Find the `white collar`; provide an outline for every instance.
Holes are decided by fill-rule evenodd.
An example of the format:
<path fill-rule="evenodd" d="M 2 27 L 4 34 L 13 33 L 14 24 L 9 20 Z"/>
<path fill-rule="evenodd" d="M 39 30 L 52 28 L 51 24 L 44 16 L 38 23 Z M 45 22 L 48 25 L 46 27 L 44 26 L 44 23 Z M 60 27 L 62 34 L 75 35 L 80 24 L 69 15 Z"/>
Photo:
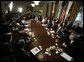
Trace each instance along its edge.
<path fill-rule="evenodd" d="M 71 44 L 75 41 L 73 40 L 71 40 L 70 43 Z"/>

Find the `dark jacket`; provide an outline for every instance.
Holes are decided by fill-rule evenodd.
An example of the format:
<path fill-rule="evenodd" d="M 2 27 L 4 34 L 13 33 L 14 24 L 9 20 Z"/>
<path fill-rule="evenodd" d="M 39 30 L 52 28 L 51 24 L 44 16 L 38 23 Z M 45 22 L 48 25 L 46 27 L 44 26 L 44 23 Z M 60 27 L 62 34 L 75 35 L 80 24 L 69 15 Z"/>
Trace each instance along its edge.
<path fill-rule="evenodd" d="M 74 41 L 70 46 L 69 42 L 71 41 L 68 41 L 67 45 L 68 43 L 66 50 L 68 54 L 74 58 L 74 60 L 79 61 L 83 61 L 83 37 L 80 37 Z"/>

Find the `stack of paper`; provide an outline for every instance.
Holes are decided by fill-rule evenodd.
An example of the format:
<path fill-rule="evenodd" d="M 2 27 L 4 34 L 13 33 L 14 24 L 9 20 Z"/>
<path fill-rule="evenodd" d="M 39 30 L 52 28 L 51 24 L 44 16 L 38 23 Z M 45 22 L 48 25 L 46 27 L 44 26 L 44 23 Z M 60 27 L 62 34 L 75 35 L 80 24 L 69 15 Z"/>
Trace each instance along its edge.
<path fill-rule="evenodd" d="M 48 26 L 46 24 L 42 24 L 42 26 Z"/>
<path fill-rule="evenodd" d="M 41 51 L 38 47 L 36 47 L 30 50 L 33 54 L 34 55 L 35 55 Z"/>
<path fill-rule="evenodd" d="M 27 28 L 23 29 L 26 30 L 30 30 Z"/>
<path fill-rule="evenodd" d="M 71 61 L 72 59 L 73 58 L 64 52 L 60 54 L 60 55 L 68 61 Z"/>
<path fill-rule="evenodd" d="M 55 31 L 50 31 L 50 33 L 55 33 Z"/>

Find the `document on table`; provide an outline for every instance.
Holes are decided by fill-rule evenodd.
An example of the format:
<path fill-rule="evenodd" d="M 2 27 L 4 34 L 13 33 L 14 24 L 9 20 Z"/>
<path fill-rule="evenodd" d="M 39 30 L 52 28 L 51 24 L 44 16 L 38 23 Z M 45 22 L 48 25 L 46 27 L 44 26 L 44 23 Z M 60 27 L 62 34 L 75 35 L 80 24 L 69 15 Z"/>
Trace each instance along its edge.
<path fill-rule="evenodd" d="M 50 31 L 50 33 L 55 33 L 55 31 Z"/>
<path fill-rule="evenodd" d="M 23 29 L 26 30 L 30 30 L 27 28 Z"/>
<path fill-rule="evenodd" d="M 42 26 L 47 26 L 47 24 L 42 24 Z"/>
<path fill-rule="evenodd" d="M 60 55 L 68 61 L 71 61 L 73 58 L 64 52 L 60 54 Z"/>
<path fill-rule="evenodd" d="M 36 47 L 30 50 L 33 54 L 34 55 L 35 55 L 41 51 L 38 47 Z"/>

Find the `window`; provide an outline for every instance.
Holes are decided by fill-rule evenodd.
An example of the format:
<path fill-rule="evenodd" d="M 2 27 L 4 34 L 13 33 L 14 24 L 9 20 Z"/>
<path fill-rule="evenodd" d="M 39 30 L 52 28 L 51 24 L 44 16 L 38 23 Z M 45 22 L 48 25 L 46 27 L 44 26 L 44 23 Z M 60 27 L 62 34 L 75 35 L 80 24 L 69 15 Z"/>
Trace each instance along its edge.
<path fill-rule="evenodd" d="M 83 27 L 83 7 L 80 7 L 79 11 L 75 20 L 73 24 L 74 25 L 80 24 L 78 25 L 82 27 Z M 81 24 L 82 24 L 82 25 L 81 26 Z"/>

